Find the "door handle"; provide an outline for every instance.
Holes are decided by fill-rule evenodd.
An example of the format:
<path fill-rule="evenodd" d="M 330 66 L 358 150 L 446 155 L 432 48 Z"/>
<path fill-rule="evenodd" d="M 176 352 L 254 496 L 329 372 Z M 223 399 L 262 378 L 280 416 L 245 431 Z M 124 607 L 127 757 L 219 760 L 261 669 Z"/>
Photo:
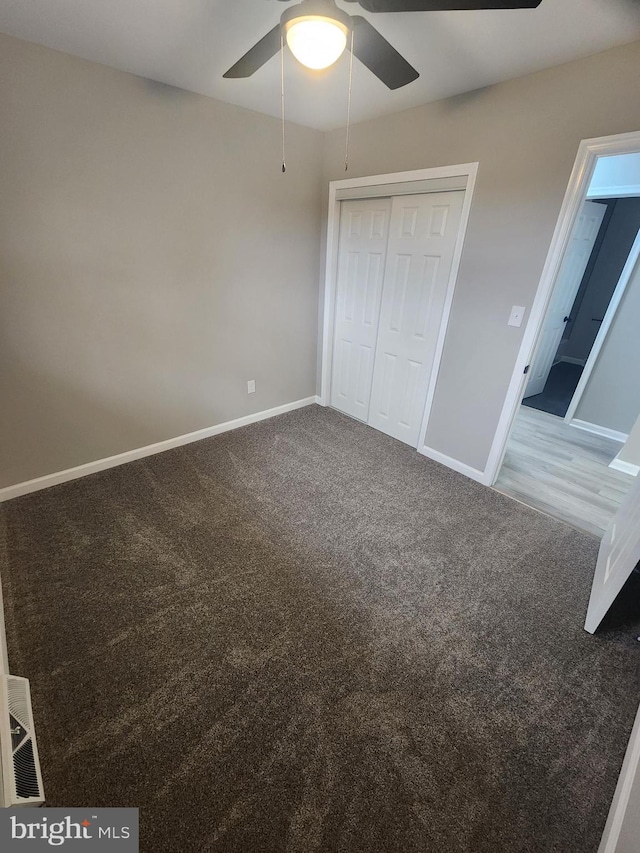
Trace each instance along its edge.
<path fill-rule="evenodd" d="M 565 316 L 563 320 L 564 323 L 570 322 L 572 318 L 569 316 Z"/>

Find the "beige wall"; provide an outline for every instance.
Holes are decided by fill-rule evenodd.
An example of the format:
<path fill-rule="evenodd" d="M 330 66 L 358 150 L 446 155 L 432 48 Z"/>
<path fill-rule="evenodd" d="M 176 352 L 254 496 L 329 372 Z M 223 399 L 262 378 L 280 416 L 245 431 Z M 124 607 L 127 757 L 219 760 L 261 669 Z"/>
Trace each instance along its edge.
<path fill-rule="evenodd" d="M 637 82 L 640 76 L 640 43 L 634 43 L 590 58 L 471 93 L 355 126 L 352 130 L 349 175 L 354 177 L 479 160 L 479 175 L 426 443 L 442 453 L 483 471 L 524 330 L 506 326 L 512 304 L 531 307 L 580 139 L 640 129 L 640 104 Z M 325 179 L 344 179 L 343 161 L 344 130 L 327 134 Z"/>
<path fill-rule="evenodd" d="M 155 85 L 137 77 L 0 35 L 0 487 L 162 440 L 315 394 L 322 134 L 296 126 L 288 127 L 288 173 L 280 174 L 280 128 L 277 120 L 200 96 Z M 247 397 L 246 379 L 257 379 L 257 394 Z"/>
<path fill-rule="evenodd" d="M 280 174 L 278 121 L 209 99 L 155 85 L 138 78 L 0 35 L 0 395 L 0 487 L 185 433 L 315 393 L 319 259 L 328 180 L 343 178 L 343 130 L 325 135 L 293 125 L 288 128 L 288 174 Z M 511 304 L 531 305 L 580 139 L 640 129 L 640 103 L 635 82 L 640 73 L 640 42 L 535 75 L 353 127 L 350 177 L 478 160 L 480 171 L 427 439 L 434 449 L 483 470 L 523 332 L 506 325 Z M 255 377 L 258 394 L 248 397 L 245 382 Z"/>
<path fill-rule="evenodd" d="M 627 434 L 631 431 L 640 410 L 640 262 L 631 277 L 605 339 L 575 414 L 576 418 Z"/>

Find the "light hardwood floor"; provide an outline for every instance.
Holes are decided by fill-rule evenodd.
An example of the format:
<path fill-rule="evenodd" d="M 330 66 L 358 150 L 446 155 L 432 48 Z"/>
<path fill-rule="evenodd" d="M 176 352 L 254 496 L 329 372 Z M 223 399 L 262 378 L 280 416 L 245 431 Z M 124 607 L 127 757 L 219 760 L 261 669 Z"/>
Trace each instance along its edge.
<path fill-rule="evenodd" d="M 633 477 L 607 467 L 622 447 L 620 443 L 567 425 L 561 418 L 521 405 L 508 443 L 505 458 L 495 489 L 582 529 L 601 537 L 633 481 Z"/>

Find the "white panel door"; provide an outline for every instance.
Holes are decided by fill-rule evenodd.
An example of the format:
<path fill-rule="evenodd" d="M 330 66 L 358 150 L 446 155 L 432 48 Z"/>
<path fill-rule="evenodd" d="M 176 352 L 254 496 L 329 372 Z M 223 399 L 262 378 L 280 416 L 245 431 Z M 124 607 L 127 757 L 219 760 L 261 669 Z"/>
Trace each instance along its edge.
<path fill-rule="evenodd" d="M 611 521 L 600 547 L 584 629 L 591 633 L 595 631 L 609 609 L 631 573 L 640 561 L 640 475 L 634 481 L 629 492 L 618 511 Z"/>
<path fill-rule="evenodd" d="M 368 418 L 374 362 L 391 206 L 391 198 L 342 201 L 341 210 L 331 387 L 331 406 L 365 422 Z"/>
<path fill-rule="evenodd" d="M 370 410 L 368 424 L 412 446 L 417 446 L 429 382 L 433 368 L 436 346 L 461 218 L 464 195 L 463 190 L 393 198 Z"/>
<path fill-rule="evenodd" d="M 542 393 L 555 359 L 571 309 L 583 277 L 607 208 L 604 204 L 586 201 L 579 215 L 575 225 L 559 271 L 539 342 L 530 371 L 530 378 L 526 387 L 524 397 Z"/>

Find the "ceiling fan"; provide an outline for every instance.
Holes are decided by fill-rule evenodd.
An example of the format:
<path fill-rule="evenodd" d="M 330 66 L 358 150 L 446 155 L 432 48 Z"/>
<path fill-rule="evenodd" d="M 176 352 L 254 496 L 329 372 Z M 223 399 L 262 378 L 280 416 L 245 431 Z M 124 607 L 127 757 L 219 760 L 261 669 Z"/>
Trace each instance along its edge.
<path fill-rule="evenodd" d="M 282 13 L 280 23 L 273 28 L 224 74 L 224 78 L 243 78 L 251 76 L 283 47 L 285 41 L 298 61 L 311 69 L 323 69 L 333 64 L 348 47 L 359 60 L 390 89 L 400 88 L 418 78 L 419 74 L 367 19 L 358 15 L 350 15 L 339 8 L 333 0 L 304 0 Z M 358 3 L 366 11 L 375 13 L 464 10 L 536 8 L 542 0 L 346 0 Z"/>

